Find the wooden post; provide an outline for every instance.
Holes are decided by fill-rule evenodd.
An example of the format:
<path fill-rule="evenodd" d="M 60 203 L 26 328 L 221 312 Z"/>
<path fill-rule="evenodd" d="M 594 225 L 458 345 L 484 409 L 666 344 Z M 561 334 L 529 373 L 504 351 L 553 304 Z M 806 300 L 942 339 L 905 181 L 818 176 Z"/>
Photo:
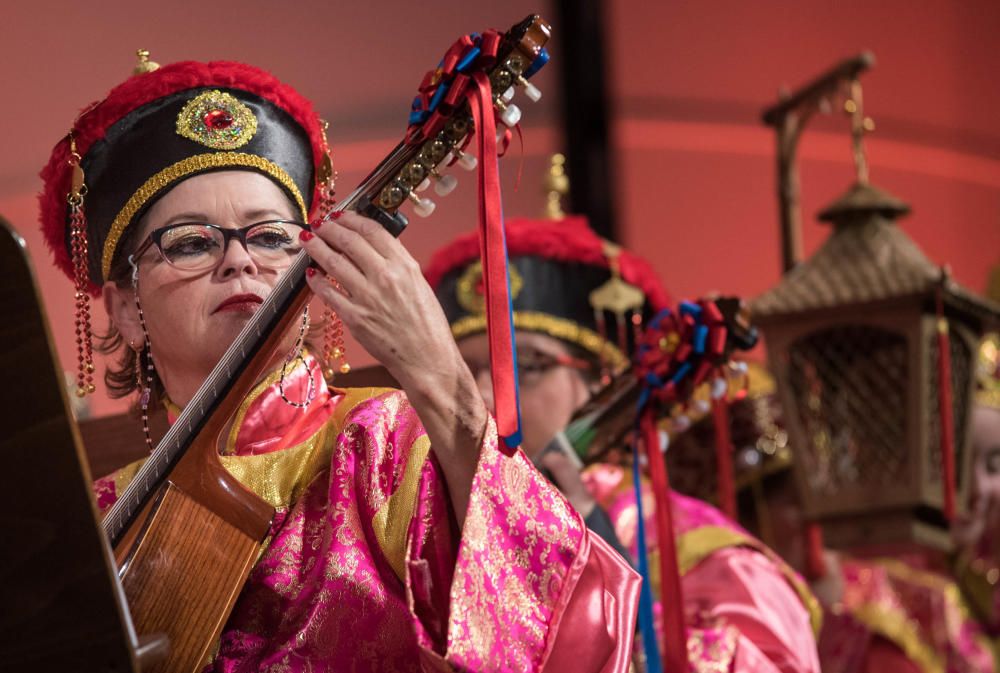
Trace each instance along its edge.
<path fill-rule="evenodd" d="M 559 27 L 561 52 L 558 59 L 561 77 L 562 111 L 566 165 L 570 186 L 570 212 L 586 215 L 592 227 L 601 237 L 617 240 L 614 173 L 609 144 L 609 108 L 606 82 L 607 66 L 605 59 L 605 13 L 602 0 L 557 0 L 554 5 L 558 17 L 553 23 Z"/>
<path fill-rule="evenodd" d="M 857 56 L 847 59 L 793 93 L 782 95 L 780 101 L 763 112 L 764 123 L 775 128 L 777 136 L 777 176 L 782 258 L 782 272 L 786 273 L 796 266 L 802 257 L 800 191 L 796 154 L 799 137 L 810 117 L 830 101 L 846 83 L 854 82 L 860 74 L 874 66 L 875 58 L 871 52 L 864 52 Z"/>

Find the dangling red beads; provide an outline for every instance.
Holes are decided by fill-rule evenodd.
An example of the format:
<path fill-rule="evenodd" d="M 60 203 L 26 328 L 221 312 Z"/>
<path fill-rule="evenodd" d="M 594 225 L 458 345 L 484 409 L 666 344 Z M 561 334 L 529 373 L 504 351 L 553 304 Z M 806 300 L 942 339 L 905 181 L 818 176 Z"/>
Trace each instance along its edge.
<path fill-rule="evenodd" d="M 72 169 L 72 178 L 71 189 L 67 196 L 70 213 L 71 253 L 74 272 L 75 306 L 75 329 L 78 363 L 76 396 L 82 397 L 95 391 L 93 379 L 94 368 L 90 308 L 88 257 L 87 224 L 83 208 L 86 189 L 83 170 L 80 165 L 81 156 L 76 151 L 75 139 L 70 134 L 70 157 L 69 162 Z"/>
<path fill-rule="evenodd" d="M 341 363 L 338 370 L 342 375 L 351 372 L 351 366 L 346 360 L 346 353 L 343 336 L 343 323 L 328 306 L 324 312 L 324 340 L 323 359 L 326 364 L 324 374 L 328 381 L 332 381 L 335 375 L 333 365 L 337 362 Z"/>

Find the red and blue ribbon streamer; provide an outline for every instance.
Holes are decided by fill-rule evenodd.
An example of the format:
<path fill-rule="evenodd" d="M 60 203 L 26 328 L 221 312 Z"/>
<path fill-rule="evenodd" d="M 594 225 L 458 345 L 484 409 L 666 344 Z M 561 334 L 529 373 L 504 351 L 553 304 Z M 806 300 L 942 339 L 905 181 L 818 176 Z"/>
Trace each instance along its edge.
<path fill-rule="evenodd" d="M 502 35 L 494 30 L 463 36 L 449 48 L 436 69 L 426 74 L 411 107 L 407 143 L 420 144 L 437 135 L 458 106 L 467 101 L 473 120 L 479 158 L 477 182 L 478 198 L 478 225 L 493 391 L 498 432 L 504 439 L 505 453 L 512 454 L 522 441 L 511 296 L 498 166 L 497 128 L 493 105 L 492 89 L 487 72 L 496 63 Z M 548 53 L 545 50 L 529 67 L 532 75 L 548 61 Z M 504 152 L 511 139 L 510 129 L 506 129 L 501 143 Z"/>

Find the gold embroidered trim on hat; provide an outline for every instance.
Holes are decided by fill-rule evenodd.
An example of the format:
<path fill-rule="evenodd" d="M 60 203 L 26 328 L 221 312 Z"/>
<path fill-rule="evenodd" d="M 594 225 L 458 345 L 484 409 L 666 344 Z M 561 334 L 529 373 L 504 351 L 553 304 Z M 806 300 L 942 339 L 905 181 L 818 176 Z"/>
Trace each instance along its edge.
<path fill-rule="evenodd" d="M 249 107 L 230 94 L 216 90 L 201 93 L 187 102 L 176 119 L 176 132 L 182 136 L 213 149 L 226 150 L 237 149 L 250 141 L 257 131 L 257 119 Z"/>
<path fill-rule="evenodd" d="M 619 348 L 593 331 L 570 320 L 538 312 L 514 311 L 513 320 L 515 329 L 539 332 L 577 345 L 599 357 L 603 356 L 612 369 L 616 371 L 628 366 L 628 359 Z M 486 330 L 486 315 L 480 314 L 461 318 L 452 324 L 453 335 L 457 340 Z"/>
<path fill-rule="evenodd" d="M 459 304 L 467 311 L 471 313 L 485 313 L 485 299 L 484 294 L 481 261 L 475 261 L 466 268 L 456 283 L 456 297 Z M 523 287 L 523 279 L 515 267 L 508 265 L 511 302 L 518 297 Z"/>
<path fill-rule="evenodd" d="M 303 197 L 295 183 L 286 171 L 278 165 L 258 155 L 232 152 L 220 152 L 195 155 L 182 160 L 162 170 L 147 180 L 132 196 L 114 219 L 104 246 L 102 258 L 102 271 L 103 279 L 107 280 L 118 242 L 135 215 L 155 196 L 181 179 L 203 171 L 221 168 L 253 168 L 276 180 L 293 196 L 303 220 L 307 220 L 308 214 Z"/>

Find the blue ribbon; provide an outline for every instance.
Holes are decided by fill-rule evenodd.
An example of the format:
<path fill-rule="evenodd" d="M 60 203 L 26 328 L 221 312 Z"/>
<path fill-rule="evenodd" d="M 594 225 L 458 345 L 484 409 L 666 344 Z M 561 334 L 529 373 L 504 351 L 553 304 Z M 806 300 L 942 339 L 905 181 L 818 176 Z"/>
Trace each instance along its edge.
<path fill-rule="evenodd" d="M 633 436 L 632 450 L 634 487 L 637 506 L 637 521 L 638 570 L 642 578 L 642 584 L 640 592 L 638 621 L 646 663 L 646 673 L 663 673 L 655 627 L 652 589 L 650 577 L 642 498 L 640 462 L 638 445 L 639 431 L 638 419 L 650 397 L 649 388 L 644 388 L 639 399 Z"/>
<path fill-rule="evenodd" d="M 546 48 L 542 48 L 539 54 L 536 58 L 525 71 L 522 75 L 527 79 L 532 76 L 548 63 L 550 56 Z"/>
<path fill-rule="evenodd" d="M 513 371 L 513 381 L 516 403 L 517 423 L 515 432 L 503 438 L 506 445 L 510 448 L 515 449 L 521 445 L 523 441 L 522 419 L 521 415 L 516 336 L 514 324 L 513 301 L 513 294 L 510 287 L 509 258 L 507 249 L 505 225 L 502 224 L 501 229 L 505 258 L 505 275 L 508 287 L 508 318 L 510 325 Z M 501 203 L 501 222 L 504 223 L 503 208 Z"/>

